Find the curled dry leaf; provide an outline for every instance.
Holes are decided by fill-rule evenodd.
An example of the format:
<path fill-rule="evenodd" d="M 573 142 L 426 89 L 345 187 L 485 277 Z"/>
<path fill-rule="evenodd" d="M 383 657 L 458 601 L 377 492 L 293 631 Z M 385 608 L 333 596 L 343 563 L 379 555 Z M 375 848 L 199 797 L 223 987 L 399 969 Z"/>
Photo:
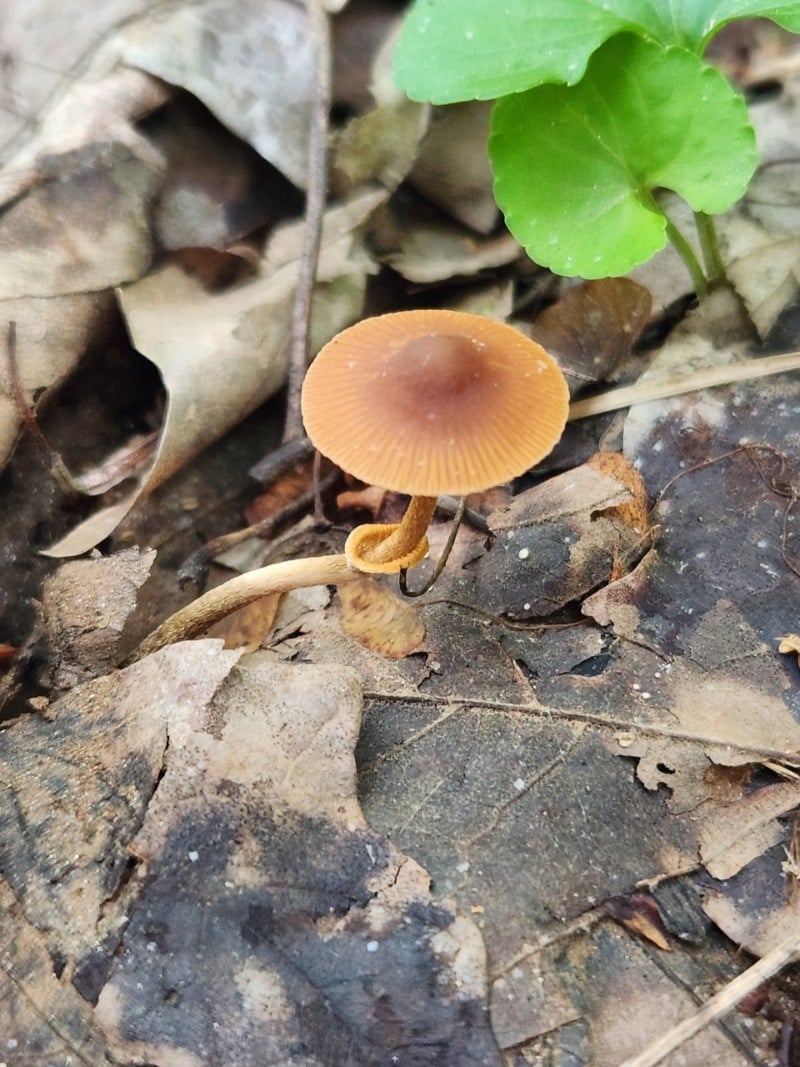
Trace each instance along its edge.
<path fill-rule="evenodd" d="M 521 254 L 517 243 L 507 232 L 498 236 L 480 237 L 434 210 L 422 200 L 406 198 L 395 200 L 376 216 L 370 233 L 377 257 L 412 283 L 427 284 L 451 279 L 455 275 L 473 276 L 483 270 L 504 266 L 514 261 Z"/>
<path fill-rule="evenodd" d="M 351 120 L 337 138 L 331 166 L 332 170 L 331 182 L 334 193 L 338 196 L 346 195 L 374 178 L 389 190 L 394 190 L 406 176 L 412 165 L 418 145 L 427 125 L 428 111 L 426 107 L 404 98 L 381 106 Z"/>
<path fill-rule="evenodd" d="M 177 265 L 169 265 L 118 293 L 133 344 L 159 367 L 169 397 L 157 455 L 138 486 L 119 503 L 80 526 L 47 552 L 55 557 L 82 554 L 109 534 L 140 495 L 149 493 L 282 386 L 286 370 L 291 310 L 303 229 L 296 224 L 277 231 L 267 249 L 259 276 L 227 291 L 210 293 Z M 318 275 L 319 282 L 312 321 L 314 346 L 329 338 L 359 313 L 367 273 L 373 268 L 369 259 L 358 251 L 357 229 L 386 194 L 372 191 L 328 211 L 324 225 Z"/>
<path fill-rule="evenodd" d="M 104 325 L 113 307 L 113 298 L 110 293 L 90 293 L 37 298 L 25 297 L 0 301 L 0 377 L 10 387 L 0 390 L 0 469 L 4 466 L 14 447 L 22 423 L 21 404 L 31 409 L 47 402 L 55 388 L 68 378 L 91 343 L 102 340 Z M 6 326 L 10 322 L 15 322 L 16 340 L 15 374 L 11 365 Z M 11 386 L 15 376 L 19 393 Z"/>
<path fill-rule="evenodd" d="M 730 246 L 728 276 L 742 299 L 761 338 L 766 338 L 774 327 L 784 309 L 795 300 L 800 289 L 800 239 L 797 235 L 785 236 L 780 240 L 751 220 L 739 217 L 731 221 L 726 234 Z"/>
<path fill-rule="evenodd" d="M 195 98 L 182 93 L 138 127 L 165 158 L 165 172 L 152 216 L 154 236 L 159 250 L 180 250 L 184 258 L 191 257 L 199 270 L 207 269 L 200 257 L 212 258 L 211 249 L 226 250 L 245 237 L 301 212 L 303 200 L 295 187 L 253 149 L 220 124 Z M 220 272 L 225 267 L 222 255 L 213 257 Z M 222 288 L 224 277 L 213 288 Z M 257 258 L 255 241 L 251 256 Z M 228 263 L 229 272 L 236 265 Z"/>
<path fill-rule="evenodd" d="M 780 845 L 775 845 L 766 851 L 734 877 L 709 887 L 703 905 L 706 913 L 730 938 L 749 952 L 760 957 L 771 951 L 800 926 L 800 894 L 796 876 L 785 871 L 786 850 Z"/>
<path fill-rule="evenodd" d="M 150 264 L 152 251 L 148 211 L 157 191 L 163 165 L 160 155 L 132 128 L 133 117 L 145 114 L 166 100 L 170 90 L 139 71 L 115 70 L 111 58 L 101 56 L 82 81 L 73 83 L 43 118 L 39 131 L 0 171 L 0 295 L 3 323 L 15 321 L 17 330 L 16 366 L 20 397 L 5 389 L 0 394 L 0 465 L 4 464 L 15 443 L 21 423 L 19 401 L 29 406 L 46 401 L 49 393 L 71 373 L 91 342 L 101 343 L 111 310 L 110 286 L 139 277 Z M 4 380 L 11 381 L 4 336 L 0 360 Z"/>
<path fill-rule="evenodd" d="M 148 15 L 126 26 L 115 43 L 121 61 L 189 91 L 209 108 L 223 124 L 256 149 L 296 185 L 304 189 L 307 179 L 308 137 L 311 89 L 314 76 L 314 58 L 306 10 L 290 0 L 242 0 L 233 7 L 224 0 L 202 0 L 202 2 Z"/>
<path fill-rule="evenodd" d="M 142 12 L 141 0 L 110 0 L 96 7 L 79 3 L 52 4 L 47 0 L 5 0 L 3 7 L 3 106 L 0 110 L 0 155 L 7 160 L 37 134 L 47 119 L 47 112 L 88 76 L 91 81 L 90 60 L 99 43 L 114 37 L 115 29 Z M 90 121 L 91 109 L 83 114 L 83 122 Z"/>
<path fill-rule="evenodd" d="M 620 452 L 597 452 L 587 461 L 588 465 L 599 471 L 616 479 L 630 490 L 631 500 L 603 510 L 606 516 L 615 516 L 631 527 L 634 532 L 643 536 L 647 533 L 649 525 L 649 515 L 647 491 L 643 478 L 635 468 Z"/>
<path fill-rule="evenodd" d="M 786 635 L 780 639 L 778 646 L 778 652 L 782 654 L 788 654 L 795 653 L 800 660 L 800 635 L 792 633 Z"/>
<path fill-rule="evenodd" d="M 643 893 L 634 893 L 604 902 L 601 909 L 604 914 L 622 924 L 633 933 L 666 951 L 671 948 L 667 935 L 667 930 L 656 900 L 650 895 Z"/>
<path fill-rule="evenodd" d="M 5 209 L 0 220 L 0 246 L 3 250 L 0 295 L 4 298 L 27 296 L 48 296 L 95 291 L 139 277 L 148 266 L 152 255 L 148 210 L 158 188 L 164 159 L 134 127 L 134 122 L 165 102 L 171 91 L 143 72 L 115 67 L 116 57 L 107 49 L 99 53 L 82 81 L 74 83 L 47 113 L 35 138 L 7 162 L 0 173 L 0 198 Z M 29 239 L 31 231 L 37 234 L 36 242 Z"/>
<path fill-rule="evenodd" d="M 492 192 L 493 178 L 486 147 L 488 141 L 491 104 L 485 101 L 473 101 L 434 110 L 430 127 L 420 147 L 419 153 L 409 176 L 409 183 L 453 218 L 477 232 L 486 235 L 493 229 L 498 217 L 498 208 Z"/>
<path fill-rule="evenodd" d="M 387 190 L 393 191 L 409 173 L 417 154 L 420 141 L 428 126 L 430 111 L 428 106 L 411 101 L 396 87 L 387 73 L 391 71 L 391 53 L 394 43 L 394 34 L 385 37 L 373 65 L 373 74 L 368 95 L 374 106 L 350 120 L 336 138 L 331 158 L 331 187 L 335 196 L 340 197 L 376 178 Z M 364 6 L 360 6 L 353 21 L 359 26 L 369 25 Z M 379 20 L 386 18 L 387 12 L 384 7 L 376 14 Z M 334 78 L 340 68 L 334 51 Z M 353 65 L 348 64 L 348 71 L 352 73 Z M 397 28 L 397 21 L 395 17 L 392 24 Z"/>

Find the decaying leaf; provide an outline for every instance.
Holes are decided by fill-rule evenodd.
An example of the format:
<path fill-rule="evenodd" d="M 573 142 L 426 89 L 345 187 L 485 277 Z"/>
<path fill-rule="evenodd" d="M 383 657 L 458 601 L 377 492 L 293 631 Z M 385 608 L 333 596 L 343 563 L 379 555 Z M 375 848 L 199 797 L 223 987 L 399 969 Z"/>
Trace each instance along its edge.
<path fill-rule="evenodd" d="M 157 192 L 163 164 L 159 155 L 132 126 L 133 116 L 145 114 L 168 99 L 169 89 L 138 71 L 115 70 L 107 55 L 78 83 L 72 84 L 44 117 L 36 136 L 6 162 L 0 174 L 0 295 L 4 322 L 15 321 L 17 330 L 16 363 L 20 397 L 5 389 L 0 392 L 0 465 L 4 464 L 14 445 L 22 421 L 18 400 L 29 406 L 47 399 L 49 392 L 69 375 L 92 342 L 102 343 L 112 306 L 107 287 L 139 277 L 150 264 L 152 249 L 148 212 Z M 2 361 L 4 381 L 11 381 L 4 339 Z"/>
<path fill-rule="evenodd" d="M 168 1065 L 180 1048 L 206 1061 L 209 1055 L 240 1064 L 279 1062 L 299 1040 L 310 1056 L 367 1058 L 430 1041 L 434 1024 L 441 1063 L 498 1062 L 480 1008 L 483 992 L 482 947 L 473 926 L 429 898 L 425 873 L 366 828 L 357 804 L 352 750 L 359 724 L 360 702 L 357 678 L 343 669 L 282 667 L 251 658 L 203 721 L 175 720 L 170 729 L 170 765 L 133 847 L 146 861 L 147 874 L 124 936 L 124 952 L 99 996 L 98 1013 L 119 1056 L 144 1047 L 151 1062 Z M 384 1027 L 383 1010 L 390 1009 L 394 1026 Z M 165 1014 L 171 988 L 180 994 Z"/>
<path fill-rule="evenodd" d="M 629 355 L 647 323 L 651 312 L 652 300 L 649 290 L 627 278 L 610 278 L 585 282 L 568 290 L 559 300 L 540 314 L 530 327 L 530 335 L 558 358 L 559 364 L 570 382 L 571 395 L 579 396 L 588 383 L 611 380 L 616 367 Z"/>
<path fill-rule="evenodd" d="M 241 1065 L 286 1062 L 301 1042 L 311 1063 L 389 1057 L 400 1048 L 413 1059 L 417 1048 L 444 1064 L 500 1064 L 485 1016 L 486 978 L 482 940 L 474 924 L 446 901 L 431 898 L 427 873 L 367 827 L 356 798 L 354 747 L 360 720 L 360 687 L 355 674 L 343 668 L 283 666 L 257 655 L 234 668 L 239 654 L 222 651 L 214 640 L 170 647 L 124 671 L 81 685 L 42 718 L 25 718 L 1 735 L 5 819 L 0 818 L 1 867 L 28 923 L 42 931 L 51 957 L 61 960 L 61 980 L 98 1008 L 90 1015 L 73 1005 L 75 1041 L 107 1043 L 104 1052 L 122 1062 L 143 1057 L 154 1064 L 229 1062 Z M 30 971 L 17 982 L 44 1003 L 58 1004 L 54 991 L 40 992 Z M 23 1048 L 40 1022 L 19 1014 L 16 1039 Z"/>
<path fill-rule="evenodd" d="M 481 606 L 491 611 L 523 618 L 549 615 L 570 601 L 579 600 L 614 575 L 617 566 L 625 570 L 647 549 L 647 521 L 640 480 L 623 458 L 612 471 L 599 470 L 600 460 L 555 477 L 518 495 L 507 507 L 494 511 L 487 520 L 496 538 L 491 550 L 471 567 Z M 616 476 L 622 470 L 625 481 Z M 642 529 L 631 522 L 643 523 Z"/>
<path fill-rule="evenodd" d="M 140 553 L 137 549 L 128 549 L 109 557 L 67 562 L 45 581 L 42 596 L 43 615 L 50 659 L 55 669 L 54 682 L 58 688 L 104 673 L 114 665 L 119 655 L 119 639 L 125 624 L 136 603 L 136 594 L 146 579 L 155 556 L 153 551 Z"/>
<path fill-rule="evenodd" d="M 67 378 L 77 366 L 92 341 L 102 342 L 105 322 L 113 306 L 113 299 L 109 293 L 95 294 L 90 293 L 42 298 L 25 297 L 0 301 L 0 322 L 6 324 L 0 344 L 0 374 L 6 387 L 0 390 L 0 468 L 4 465 L 14 446 L 22 421 L 21 403 L 31 409 L 36 405 L 46 403 L 55 388 Z M 15 324 L 15 375 L 12 368 L 8 342 L 7 325 L 10 321 Z M 15 376 L 19 390 L 18 396 L 12 385 Z"/>
<path fill-rule="evenodd" d="M 346 195 L 372 179 L 376 179 L 389 190 L 396 188 L 407 174 L 428 121 L 427 108 L 404 99 L 385 104 L 352 120 L 339 136 L 332 165 L 332 184 L 337 195 Z"/>
<path fill-rule="evenodd" d="M 800 635 L 792 633 L 786 635 L 780 639 L 778 646 L 778 652 L 782 654 L 788 654 L 795 653 L 800 659 Z"/>
<path fill-rule="evenodd" d="M 369 82 L 369 97 L 374 106 L 355 116 L 338 135 L 331 165 L 331 185 L 336 196 L 340 198 L 376 178 L 387 190 L 394 190 L 409 173 L 430 119 L 430 107 L 409 100 L 398 90 L 390 76 L 392 51 L 399 22 L 394 22 L 394 32 L 386 36 L 387 9 L 378 7 L 373 14 L 384 40 L 375 58 Z M 358 53 L 341 73 L 349 78 L 352 74 L 355 60 L 362 60 L 369 49 L 360 41 Z M 368 11 L 362 5 L 358 17 L 349 21 L 362 27 L 371 24 L 364 19 Z M 334 65 L 334 76 L 341 71 L 341 67 Z M 358 92 L 353 85 L 350 92 Z"/>
<path fill-rule="evenodd" d="M 44 934 L 51 957 L 60 959 L 65 977 L 83 987 L 81 975 L 103 975 L 125 919 L 124 900 L 118 895 L 128 874 L 130 842 L 139 827 L 162 770 L 169 718 L 181 709 L 191 717 L 209 700 L 238 657 L 237 653 L 221 652 L 216 642 L 171 649 L 118 675 L 111 674 L 80 685 L 48 709 L 47 717 L 27 716 L 0 734 L 3 800 L 0 809 L 0 851 L 3 873 L 27 921 Z"/>
<path fill-rule="evenodd" d="M 701 835 L 701 856 L 704 866 L 715 879 L 723 882 L 737 874 L 752 861 L 783 840 L 785 831 L 778 819 L 792 811 L 800 799 L 797 783 L 786 782 L 764 787 L 719 806 L 711 818 L 704 819 L 699 812 L 697 822 L 704 822 Z"/>
<path fill-rule="evenodd" d="M 117 69 L 107 52 L 100 55 L 83 81 L 74 84 L 48 113 L 36 137 L 7 162 L 0 174 L 0 200 L 5 208 L 0 219 L 0 246 L 4 249 L 0 293 L 6 299 L 27 296 L 50 296 L 95 291 L 139 277 L 149 265 L 152 254 L 148 210 L 157 190 L 164 160 L 133 126 L 134 117 L 142 117 L 168 99 L 170 90 L 140 71 Z"/>
<path fill-rule="evenodd" d="M 673 331 L 639 381 L 673 372 L 685 376 L 692 371 L 745 359 L 752 353 L 753 326 L 736 294 L 726 288 L 715 291 Z M 640 469 L 646 478 L 648 470 L 657 469 L 659 457 L 663 454 L 673 464 L 686 459 L 685 451 L 691 435 L 697 443 L 701 434 L 724 426 L 730 408 L 729 397 L 737 395 L 735 390 L 718 390 L 697 392 L 674 398 L 635 405 L 626 416 L 623 436 L 625 456 L 632 462 L 641 458 Z M 657 425 L 661 436 L 645 462 L 648 436 Z M 683 433 L 684 448 L 672 449 L 670 444 L 674 431 Z M 745 396 L 749 388 L 746 384 L 737 392 Z M 708 458 L 699 451 L 696 459 Z"/>
<path fill-rule="evenodd" d="M 224 250 L 264 227 L 300 212 L 302 202 L 298 191 L 254 150 L 219 123 L 192 97 L 182 93 L 138 127 L 165 158 L 165 170 L 152 215 L 154 234 L 159 250 L 183 250 L 184 261 L 190 249 L 200 270 L 203 265 L 200 256 L 210 257 L 210 249 Z M 221 266 L 223 262 L 219 256 L 216 261 Z"/>
<path fill-rule="evenodd" d="M 671 948 L 667 935 L 666 928 L 657 903 L 653 897 L 642 893 L 635 893 L 604 902 L 601 910 L 603 914 L 618 921 L 633 933 L 645 939 L 666 952 Z"/>
<path fill-rule="evenodd" d="M 425 202 L 405 194 L 402 198 L 397 197 L 376 216 L 370 233 L 377 258 L 411 282 L 429 284 L 451 278 L 454 274 L 470 276 L 488 268 L 496 268 L 513 262 L 520 254 L 518 243 L 509 235 L 479 237 L 431 208 Z"/>
<path fill-rule="evenodd" d="M 630 500 L 605 510 L 605 516 L 615 516 L 631 527 L 633 531 L 643 537 L 647 533 L 649 524 L 649 512 L 646 486 L 640 474 L 622 454 L 615 452 L 597 452 L 587 461 L 588 465 L 604 474 L 614 477 L 629 489 L 631 494 Z"/>
<path fill-rule="evenodd" d="M 403 658 L 419 648 L 425 636 L 425 629 L 418 612 L 411 602 L 403 600 L 388 588 L 365 576 L 363 580 L 343 584 L 338 591 L 342 609 L 341 621 L 343 630 L 363 645 L 379 654 L 394 659 Z"/>
<path fill-rule="evenodd" d="M 784 309 L 796 299 L 800 283 L 800 238 L 795 235 L 776 240 L 774 236 L 747 219 L 738 219 L 730 224 L 728 236 L 731 243 L 731 263 L 728 269 L 731 281 L 742 298 L 761 337 L 767 337 Z"/>
<path fill-rule="evenodd" d="M 7 0 L 3 8 L 3 43 L 5 58 L 3 66 L 4 105 L 0 111 L 0 143 L 3 159 L 7 159 L 35 134 L 37 126 L 46 116 L 49 106 L 66 94 L 98 42 L 113 34 L 114 28 L 141 11 L 140 0 L 110 0 L 101 7 L 91 8 L 81 4 L 52 5 L 48 0 Z M 47 63 L 40 61 L 46 54 Z"/>
<path fill-rule="evenodd" d="M 99 1065 L 105 1062 L 105 1041 L 92 1015 L 92 1008 L 70 982 L 62 982 L 54 972 L 53 959 L 44 934 L 20 914 L 19 902 L 5 881 L 0 878 L 0 935 L 4 941 L 3 966 L 0 970 L 0 1027 L 5 1036 L 4 1062 L 16 1062 L 26 1065 L 77 1062 Z"/>
<path fill-rule="evenodd" d="M 702 906 L 711 919 L 735 942 L 754 955 L 762 956 L 773 949 L 798 928 L 800 921 L 800 895 L 797 890 L 797 879 L 781 869 L 785 853 L 781 846 L 772 846 L 736 875 L 710 887 Z"/>
<path fill-rule="evenodd" d="M 453 218 L 481 234 L 490 234 L 498 218 L 498 209 L 492 191 L 492 173 L 487 150 L 491 105 L 485 101 L 474 101 L 435 110 L 430 128 L 420 148 L 419 154 L 409 176 L 409 182 L 429 200 L 444 210 Z"/>

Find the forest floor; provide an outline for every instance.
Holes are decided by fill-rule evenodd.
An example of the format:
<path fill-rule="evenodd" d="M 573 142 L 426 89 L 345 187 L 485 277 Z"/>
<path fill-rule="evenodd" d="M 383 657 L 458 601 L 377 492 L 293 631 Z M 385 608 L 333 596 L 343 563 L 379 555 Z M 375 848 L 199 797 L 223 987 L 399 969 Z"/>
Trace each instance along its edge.
<path fill-rule="evenodd" d="M 390 49 L 403 6 L 383 0 L 331 4 L 332 109 L 320 84 L 320 33 L 292 0 L 85 3 L 13 0 L 4 16 L 0 254 L 0 766 L 0 1060 L 10 1067 L 57 1065 L 383 1065 L 792 1065 L 800 1062 L 800 742 L 799 599 L 800 381 L 795 372 L 756 378 L 741 367 L 800 350 L 800 46 L 765 22 L 722 39 L 716 59 L 747 94 L 763 162 L 746 197 L 718 226 L 730 280 L 698 303 L 680 258 L 668 249 L 624 279 L 561 280 L 532 262 L 501 224 L 486 153 L 488 104 L 433 108 L 408 101 L 390 82 Z M 308 354 L 363 316 L 422 307 L 448 307 L 509 321 L 556 356 L 573 392 L 570 422 L 554 452 L 518 482 L 473 495 L 442 576 L 422 598 L 403 597 L 393 576 L 259 600 L 198 638 L 129 662 L 136 645 L 166 616 L 230 576 L 270 562 L 338 552 L 358 521 L 397 522 L 406 501 L 315 461 L 299 421 L 297 390 Z M 718 994 L 726 1007 L 678 1049 L 631 1059 Z M 434 561 L 448 537 L 455 501 L 442 499 L 429 535 Z M 591 398 L 627 384 L 640 391 L 603 407 Z M 746 997 L 730 983 L 764 960 Z M 429 559 L 408 578 L 416 588 L 433 566 Z"/>

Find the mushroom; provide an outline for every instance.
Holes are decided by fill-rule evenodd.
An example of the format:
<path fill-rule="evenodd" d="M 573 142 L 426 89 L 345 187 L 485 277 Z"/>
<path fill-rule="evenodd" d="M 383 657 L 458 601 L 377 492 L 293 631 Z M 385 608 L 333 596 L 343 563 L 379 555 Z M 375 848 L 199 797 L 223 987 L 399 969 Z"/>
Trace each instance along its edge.
<path fill-rule="evenodd" d="M 568 411 L 568 390 L 557 364 L 539 345 L 508 325 L 469 313 L 447 310 L 416 310 L 365 319 L 334 337 L 321 351 L 310 368 L 303 387 L 302 410 L 307 433 L 317 448 L 338 466 L 365 482 L 412 496 L 403 521 L 396 526 L 363 525 L 352 533 L 344 549 L 351 566 L 364 571 L 398 571 L 414 565 L 425 555 L 424 538 L 439 494 L 465 495 L 512 479 L 536 464 L 551 451 L 563 431 Z"/>
<path fill-rule="evenodd" d="M 137 649 L 136 658 L 176 640 L 197 635 L 226 614 L 265 595 L 316 584 L 337 584 L 365 573 L 397 573 L 418 564 L 428 551 L 427 530 L 440 494 L 463 495 L 490 487 L 522 474 L 549 453 L 560 437 L 567 419 L 569 399 L 566 382 L 555 361 L 539 345 L 508 325 L 473 314 L 448 310 L 416 310 L 368 318 L 341 332 L 323 347 L 308 371 L 302 394 L 303 419 L 311 441 L 328 458 L 363 481 L 412 496 L 401 523 L 359 525 L 347 539 L 344 554 L 277 563 L 236 577 L 171 616 Z"/>

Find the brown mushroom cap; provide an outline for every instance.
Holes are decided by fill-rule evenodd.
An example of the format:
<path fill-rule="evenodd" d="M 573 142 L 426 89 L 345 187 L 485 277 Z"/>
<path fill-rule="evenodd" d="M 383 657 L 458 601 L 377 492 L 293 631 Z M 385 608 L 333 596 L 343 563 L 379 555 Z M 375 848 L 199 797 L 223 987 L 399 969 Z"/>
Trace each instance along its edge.
<path fill-rule="evenodd" d="M 566 381 L 554 360 L 536 343 L 508 325 L 478 315 L 446 310 L 420 310 L 382 315 L 364 320 L 338 334 L 322 349 L 309 369 L 303 388 L 302 409 L 306 430 L 314 445 L 338 466 L 365 482 L 412 495 L 465 494 L 490 487 L 520 475 L 549 453 L 560 438 L 567 418 L 569 399 Z"/>

